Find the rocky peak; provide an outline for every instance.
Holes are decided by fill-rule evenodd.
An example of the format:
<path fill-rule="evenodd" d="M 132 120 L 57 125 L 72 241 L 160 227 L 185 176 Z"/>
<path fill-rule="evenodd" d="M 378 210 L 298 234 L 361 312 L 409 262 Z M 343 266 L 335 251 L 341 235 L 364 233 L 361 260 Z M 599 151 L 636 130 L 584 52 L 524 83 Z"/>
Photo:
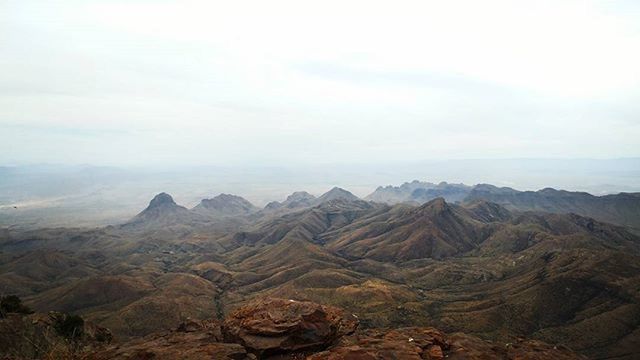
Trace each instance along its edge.
<path fill-rule="evenodd" d="M 265 205 L 265 210 L 274 210 L 279 208 L 283 206 L 282 205 L 280 202 L 276 201 L 272 201 Z"/>
<path fill-rule="evenodd" d="M 255 206 L 245 199 L 239 196 L 230 194 L 220 194 L 210 199 L 204 199 L 193 209 L 199 212 L 212 213 L 219 215 L 242 215 L 250 213 L 257 210 Z"/>
<path fill-rule="evenodd" d="M 149 209 L 153 208 L 169 206 L 175 206 L 177 205 L 171 195 L 168 194 L 164 192 L 157 194 L 150 202 L 148 207 Z"/>
<path fill-rule="evenodd" d="M 433 215 L 440 214 L 447 212 L 451 210 L 449 205 L 443 197 L 438 197 L 426 203 L 419 208 L 422 213 L 428 213 Z"/>
<path fill-rule="evenodd" d="M 314 200 L 315 196 L 312 195 L 305 191 L 297 191 L 288 196 L 286 200 L 288 202 L 306 200 Z"/>
<path fill-rule="evenodd" d="M 169 194 L 163 192 L 155 196 L 150 202 L 147 208 L 146 208 L 128 222 L 122 225 L 123 227 L 140 226 L 166 226 L 170 224 L 186 223 L 196 219 L 197 214 L 194 214 L 184 207 L 177 204 Z"/>
<path fill-rule="evenodd" d="M 337 187 L 335 187 L 330 190 L 318 198 L 318 202 L 320 203 L 328 201 L 337 199 L 352 200 L 359 200 L 359 198 L 350 192 L 344 189 Z"/>
<path fill-rule="evenodd" d="M 250 202 L 243 198 L 239 196 L 230 194 L 226 194 L 222 193 L 210 199 L 204 199 L 200 202 L 205 206 L 210 207 L 218 207 L 233 204 L 241 204 L 247 206 L 252 206 Z"/>
<path fill-rule="evenodd" d="M 288 196 L 286 200 L 281 204 L 288 208 L 295 208 L 308 207 L 313 205 L 316 200 L 316 197 L 304 191 L 297 191 Z"/>

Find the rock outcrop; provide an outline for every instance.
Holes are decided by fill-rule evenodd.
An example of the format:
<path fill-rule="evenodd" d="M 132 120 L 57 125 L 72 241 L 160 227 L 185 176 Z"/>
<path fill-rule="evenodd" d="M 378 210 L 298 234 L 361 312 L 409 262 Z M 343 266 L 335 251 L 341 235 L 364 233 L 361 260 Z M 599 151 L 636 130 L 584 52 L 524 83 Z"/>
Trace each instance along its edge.
<path fill-rule="evenodd" d="M 174 331 L 152 335 L 94 353 L 91 358 L 101 359 L 280 359 L 339 360 L 343 359 L 366 360 L 386 359 L 447 360 L 524 359 L 533 360 L 552 359 L 563 360 L 586 359 L 561 346 L 554 346 L 537 341 L 516 338 L 511 342 L 502 344 L 485 341 L 475 337 L 459 333 L 448 335 L 434 328 L 420 327 L 357 330 L 358 321 L 355 315 L 346 314 L 340 309 L 311 302 L 280 299 L 265 299 L 240 308 L 230 314 L 224 322 L 187 320 Z"/>
<path fill-rule="evenodd" d="M 225 320 L 222 329 L 225 340 L 239 343 L 258 355 L 266 355 L 287 352 L 298 352 L 304 350 L 321 350 L 332 344 L 345 335 L 353 333 L 357 326 L 357 319 L 351 315 L 346 316 L 341 309 L 325 306 L 310 302 L 279 299 L 270 299 L 246 306 L 235 311 Z"/>

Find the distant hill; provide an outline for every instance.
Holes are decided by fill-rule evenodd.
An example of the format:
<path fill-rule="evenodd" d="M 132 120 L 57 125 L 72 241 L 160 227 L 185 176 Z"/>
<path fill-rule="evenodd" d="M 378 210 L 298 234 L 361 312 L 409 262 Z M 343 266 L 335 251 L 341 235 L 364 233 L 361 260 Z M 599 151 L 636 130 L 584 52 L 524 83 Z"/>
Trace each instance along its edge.
<path fill-rule="evenodd" d="M 352 201 L 361 199 L 350 192 L 344 189 L 337 187 L 335 187 L 330 190 L 317 198 L 315 203 L 318 204 L 330 201 L 339 199 Z"/>
<path fill-rule="evenodd" d="M 361 199 L 343 188 L 335 187 L 318 197 L 315 196 L 305 191 L 297 191 L 288 196 L 285 201 L 281 202 L 275 201 L 268 203 L 265 207 L 263 211 L 267 213 L 273 213 L 273 212 L 281 214 L 292 211 L 311 207 L 336 200 L 351 201 L 360 201 Z"/>
<path fill-rule="evenodd" d="M 573 213 L 616 224 L 628 226 L 640 232 L 640 193 L 622 193 L 613 195 L 595 196 L 585 192 L 573 192 L 548 188 L 537 191 L 520 191 L 506 187 L 498 187 L 487 184 L 480 184 L 473 186 L 469 186 L 462 184 L 449 184 L 445 182 L 437 184 L 425 182 L 414 181 L 397 187 L 392 186 L 380 187 L 364 199 L 392 204 L 404 202 L 422 204 L 439 197 L 444 198 L 447 202 L 460 203 L 471 203 L 477 200 L 485 200 L 499 204 L 510 210 L 523 211 L 539 211 L 557 213 Z"/>
<path fill-rule="evenodd" d="M 267 210 L 272 210 L 284 208 L 285 209 L 291 209 L 307 207 L 311 206 L 315 204 L 317 198 L 305 191 L 297 191 L 288 196 L 285 201 L 281 203 L 276 201 L 270 203 L 264 208 Z"/>
<path fill-rule="evenodd" d="M 463 201 L 467 202 L 478 199 L 482 199 L 497 203 L 511 210 L 526 211 L 539 211 L 557 213 L 573 213 L 594 218 L 603 221 L 628 226 L 640 231 L 640 193 L 621 193 L 613 195 L 595 196 L 585 192 L 573 192 L 548 188 L 536 191 L 520 191 L 505 187 L 501 188 L 486 184 L 475 185 Z"/>
<path fill-rule="evenodd" d="M 193 210 L 198 213 L 215 216 L 229 216 L 246 215 L 258 211 L 259 209 L 245 199 L 239 196 L 228 194 L 221 194 L 211 199 L 203 199 Z"/>
<path fill-rule="evenodd" d="M 180 224 L 186 224 L 201 221 L 206 221 L 205 217 L 193 212 L 186 208 L 175 203 L 171 195 L 163 192 L 157 195 L 152 199 L 147 207 L 123 226 L 128 227 L 159 227 Z"/>
<path fill-rule="evenodd" d="M 394 186 L 390 185 L 386 186 L 380 186 L 371 194 L 365 197 L 365 200 L 388 203 L 391 204 L 403 202 L 412 201 L 410 197 L 413 191 L 420 189 L 426 190 L 435 188 L 438 185 L 428 182 L 421 182 L 417 180 L 410 182 L 406 182 L 399 186 Z"/>
<path fill-rule="evenodd" d="M 463 200 L 473 187 L 462 184 L 452 184 L 445 182 L 441 182 L 437 184 L 428 182 L 421 182 L 416 180 L 405 183 L 399 186 L 391 186 L 379 187 L 371 194 L 364 198 L 367 200 L 392 204 L 405 202 L 409 203 L 416 202 L 421 204 L 439 197 L 443 198 L 448 202 L 457 202 Z"/>

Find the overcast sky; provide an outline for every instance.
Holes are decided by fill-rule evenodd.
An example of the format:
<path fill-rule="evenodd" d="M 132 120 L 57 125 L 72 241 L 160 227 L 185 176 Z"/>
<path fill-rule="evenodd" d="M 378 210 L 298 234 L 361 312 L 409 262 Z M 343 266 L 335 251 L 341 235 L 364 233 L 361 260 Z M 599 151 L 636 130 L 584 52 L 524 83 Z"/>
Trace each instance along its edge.
<path fill-rule="evenodd" d="M 432 159 L 550 157 L 640 157 L 640 2 L 636 1 L 312 1 L 182 1 L 0 0 L 0 165 L 47 162 L 121 165 L 158 164 L 247 164 L 370 163 Z"/>

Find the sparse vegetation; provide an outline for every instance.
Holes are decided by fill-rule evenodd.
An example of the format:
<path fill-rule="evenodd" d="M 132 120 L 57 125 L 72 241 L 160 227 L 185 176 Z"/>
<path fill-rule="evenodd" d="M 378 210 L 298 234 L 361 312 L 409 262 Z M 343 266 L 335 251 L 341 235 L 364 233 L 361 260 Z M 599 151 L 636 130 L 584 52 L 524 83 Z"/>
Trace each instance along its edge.
<path fill-rule="evenodd" d="M 6 314 L 11 313 L 30 314 L 34 312 L 28 307 L 22 304 L 22 300 L 18 296 L 14 295 L 8 295 L 6 296 L 0 296 L 0 318 L 6 317 Z"/>
<path fill-rule="evenodd" d="M 64 314 L 56 314 L 55 318 L 54 327 L 57 333 L 67 339 L 72 340 L 76 340 L 81 338 L 83 334 L 84 323 L 84 319 L 78 315 Z"/>

